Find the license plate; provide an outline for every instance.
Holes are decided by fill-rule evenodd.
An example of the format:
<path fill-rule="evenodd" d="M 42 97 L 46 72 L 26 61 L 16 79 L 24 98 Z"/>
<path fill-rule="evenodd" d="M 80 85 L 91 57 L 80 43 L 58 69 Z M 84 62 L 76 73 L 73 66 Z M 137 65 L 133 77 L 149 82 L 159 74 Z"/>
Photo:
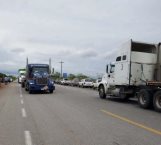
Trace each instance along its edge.
<path fill-rule="evenodd" d="M 41 90 L 48 90 L 48 86 L 43 86 L 45 87 L 41 88 Z"/>

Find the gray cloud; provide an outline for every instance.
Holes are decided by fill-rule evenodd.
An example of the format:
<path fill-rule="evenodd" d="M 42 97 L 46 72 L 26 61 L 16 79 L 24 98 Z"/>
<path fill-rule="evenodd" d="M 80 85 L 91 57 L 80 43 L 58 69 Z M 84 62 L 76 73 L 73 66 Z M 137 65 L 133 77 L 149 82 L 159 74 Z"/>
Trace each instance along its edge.
<path fill-rule="evenodd" d="M 99 56 L 98 55 L 98 53 L 93 50 L 86 50 L 79 52 L 76 54 L 84 58 L 91 58 Z"/>
<path fill-rule="evenodd" d="M 11 50 L 11 52 L 16 53 L 24 53 L 25 51 L 25 49 L 23 48 L 15 48 Z"/>
<path fill-rule="evenodd" d="M 92 74 L 90 73 L 104 72 L 106 63 L 114 59 L 117 51 L 121 44 L 132 38 L 133 40 L 158 43 L 161 39 L 161 28 L 160 30 L 161 22 L 161 8 L 160 10 L 161 0 L 146 1 L 148 0 L 137 0 L 133 1 L 125 0 L 120 1 L 116 0 L 103 0 L 99 1 L 93 0 L 46 0 L 48 1 L 36 0 L 29 1 L 23 0 L 6 0 L 0 2 L 0 62 L 1 60 L 0 67 L 9 71 L 12 71 L 25 66 L 26 57 L 29 57 L 30 62 L 44 63 L 48 63 L 49 56 L 50 58 L 51 56 L 53 67 L 59 71 L 60 67 L 59 61 L 64 60 L 64 71 L 69 72 L 82 72 Z"/>

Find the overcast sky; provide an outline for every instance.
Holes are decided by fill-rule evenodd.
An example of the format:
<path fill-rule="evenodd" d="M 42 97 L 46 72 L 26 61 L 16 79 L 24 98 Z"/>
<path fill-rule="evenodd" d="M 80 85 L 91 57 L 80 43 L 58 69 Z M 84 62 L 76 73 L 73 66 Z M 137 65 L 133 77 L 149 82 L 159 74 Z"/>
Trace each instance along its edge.
<path fill-rule="evenodd" d="M 69 73 L 77 73 L 82 72 L 82 73 L 94 75 L 105 72 L 105 65 L 113 58 L 118 48 L 120 48 L 121 44 L 131 39 L 139 41 L 157 43 L 161 41 L 161 1 L 159 0 L 102 0 L 0 0 L 0 71 L 13 72 L 17 72 L 18 69 L 25 67 L 27 55 L 30 63 L 48 63 L 48 60 L 51 56 L 52 64 L 56 71 L 60 71 L 60 60 L 64 61 L 63 67 L 63 71 Z"/>

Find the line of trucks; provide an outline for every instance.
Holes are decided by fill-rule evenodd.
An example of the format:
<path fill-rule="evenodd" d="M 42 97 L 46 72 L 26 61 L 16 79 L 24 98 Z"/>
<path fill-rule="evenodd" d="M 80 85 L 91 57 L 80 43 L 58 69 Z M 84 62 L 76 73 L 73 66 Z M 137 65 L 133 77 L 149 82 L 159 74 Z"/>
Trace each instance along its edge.
<path fill-rule="evenodd" d="M 99 82 L 98 89 L 99 95 L 101 99 L 105 99 L 106 97 L 111 98 L 119 98 L 123 100 L 127 100 L 133 97 L 137 97 L 140 107 L 147 109 L 153 107 L 156 111 L 161 112 L 161 43 L 157 44 L 139 42 L 131 40 L 124 44 L 120 50 L 119 50 L 117 55 L 115 61 L 110 63 L 106 66 L 106 74 L 102 78 L 101 82 Z M 44 91 L 48 91 L 52 94 L 55 89 L 54 83 L 50 76 L 50 65 L 44 64 L 29 64 L 27 59 L 26 72 L 25 79 L 21 82 L 21 86 L 26 88 L 24 89 L 30 93 L 39 90 Z"/>
<path fill-rule="evenodd" d="M 21 87 L 23 88 L 31 94 L 32 93 L 37 92 L 35 91 L 40 91 L 52 93 L 55 89 L 54 81 L 52 79 L 50 73 L 51 75 L 51 67 L 50 62 L 49 60 L 49 65 L 47 64 L 28 64 L 28 58 L 27 61 L 26 69 L 23 69 L 23 73 L 21 69 L 19 72 L 20 74 L 18 78 L 18 82 L 21 83 Z"/>
<path fill-rule="evenodd" d="M 134 40 L 131 40 L 124 44 L 123 44 L 122 48 L 119 50 L 117 55 L 115 61 L 108 64 L 106 68 L 106 73 L 103 77 L 101 82 L 99 84 L 98 89 L 99 95 L 101 99 L 105 99 L 106 97 L 113 98 L 119 98 L 123 100 L 126 100 L 132 97 L 137 97 L 140 107 L 145 108 L 145 109 L 153 107 L 156 111 L 161 112 L 161 43 L 157 44 L 151 44 L 133 41 Z"/>

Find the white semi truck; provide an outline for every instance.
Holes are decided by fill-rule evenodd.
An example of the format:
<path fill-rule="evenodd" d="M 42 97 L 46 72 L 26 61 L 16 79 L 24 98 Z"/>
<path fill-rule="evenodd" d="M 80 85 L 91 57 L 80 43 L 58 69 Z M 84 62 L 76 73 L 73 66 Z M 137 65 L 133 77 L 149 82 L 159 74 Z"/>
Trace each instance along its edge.
<path fill-rule="evenodd" d="M 131 97 L 137 97 L 139 105 L 143 108 L 149 108 L 153 106 L 154 107 L 156 111 L 161 112 L 161 44 L 151 44 L 133 41 L 134 40 L 130 40 L 122 46 L 122 48 L 118 51 L 118 55 L 116 57 L 116 61 L 112 63 L 109 63 L 106 68 L 106 73 L 103 77 L 101 82 L 99 84 L 98 89 L 100 98 L 105 99 L 107 95 L 107 97 L 113 97 L 120 98 L 124 100 L 126 100 L 130 98 Z"/>
<path fill-rule="evenodd" d="M 19 69 L 18 72 L 19 76 L 18 77 L 18 83 L 20 83 L 21 84 L 23 80 L 24 78 L 25 80 L 25 76 L 26 70 L 24 69 Z"/>

